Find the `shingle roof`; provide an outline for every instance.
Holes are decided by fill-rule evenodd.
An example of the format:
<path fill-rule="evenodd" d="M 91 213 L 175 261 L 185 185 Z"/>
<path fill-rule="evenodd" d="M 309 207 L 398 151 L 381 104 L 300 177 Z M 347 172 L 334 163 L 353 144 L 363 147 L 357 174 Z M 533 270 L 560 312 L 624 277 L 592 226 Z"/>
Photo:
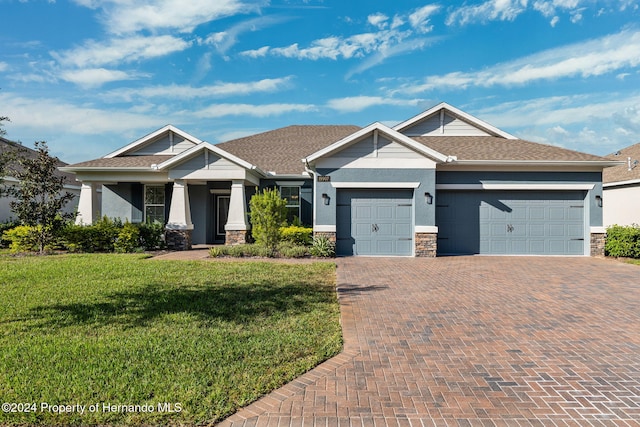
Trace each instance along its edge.
<path fill-rule="evenodd" d="M 21 152 L 29 158 L 34 159 L 37 157 L 38 153 L 37 151 L 13 141 L 0 137 L 0 153 L 7 152 Z M 77 185 L 74 174 L 57 170 L 55 173 L 56 176 L 60 176 L 65 178 L 65 183 L 71 185 Z M 11 169 L 17 170 L 21 167 L 16 162 L 12 162 L 9 166 L 9 173 Z M 57 165 L 59 167 L 63 167 L 67 165 L 65 162 L 58 160 Z"/>
<path fill-rule="evenodd" d="M 70 168 L 149 168 L 154 164 L 159 164 L 173 157 L 172 155 L 145 155 L 143 156 L 125 156 L 110 158 L 102 158 L 69 165 Z"/>
<path fill-rule="evenodd" d="M 426 136 L 422 137 L 413 137 L 413 139 L 443 154 L 450 156 L 456 156 L 458 160 L 535 161 L 607 161 L 605 158 L 585 153 L 570 150 L 555 146 L 543 144 L 517 139 L 506 139 L 498 137 L 484 136 Z"/>
<path fill-rule="evenodd" d="M 625 161 L 624 165 L 606 168 L 603 173 L 603 181 L 605 184 L 615 182 L 620 182 L 634 180 L 640 180 L 640 163 L 634 167 L 629 172 L 629 166 L 627 161 L 630 156 L 632 165 L 635 160 L 640 161 L 640 143 L 638 143 L 617 151 L 620 154 L 612 154 L 607 156 L 608 160 Z"/>
<path fill-rule="evenodd" d="M 300 174 L 304 172 L 303 158 L 359 130 L 361 127 L 350 125 L 294 125 L 218 144 L 218 147 L 258 167 L 267 172 L 275 172 L 279 174 Z"/>

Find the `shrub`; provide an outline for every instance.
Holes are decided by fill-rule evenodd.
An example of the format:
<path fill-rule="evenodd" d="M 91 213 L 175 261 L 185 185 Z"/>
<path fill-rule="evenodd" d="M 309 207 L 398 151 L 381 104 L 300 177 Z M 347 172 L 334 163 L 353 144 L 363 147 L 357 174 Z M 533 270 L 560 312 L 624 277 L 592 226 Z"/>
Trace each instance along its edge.
<path fill-rule="evenodd" d="M 312 243 L 312 237 L 313 229 L 308 227 L 296 226 L 292 225 L 290 226 L 281 228 L 281 233 L 282 241 L 289 242 L 298 245 L 308 245 Z"/>
<path fill-rule="evenodd" d="M 39 249 L 37 235 L 37 228 L 42 226 L 32 226 L 20 225 L 4 232 L 2 238 L 10 242 L 9 246 L 12 253 L 14 253 L 35 251 Z"/>
<path fill-rule="evenodd" d="M 312 256 L 321 257 L 335 257 L 335 244 L 325 236 L 315 236 L 310 250 L 309 250 Z"/>
<path fill-rule="evenodd" d="M 114 243 L 114 248 L 115 252 L 124 253 L 135 252 L 141 250 L 140 241 L 140 233 L 139 229 L 136 225 L 126 222 L 118 234 L 116 241 Z"/>
<path fill-rule="evenodd" d="M 614 225 L 607 228 L 607 236 L 605 246 L 605 254 L 608 256 L 617 257 L 640 258 L 640 226 L 636 224 L 629 226 L 624 226 Z"/>
<path fill-rule="evenodd" d="M 301 258 L 306 256 L 309 254 L 307 246 L 301 245 L 293 244 L 289 242 L 282 242 L 278 247 L 278 252 L 282 257 L 291 258 Z"/>
<path fill-rule="evenodd" d="M 21 224 L 17 221 L 13 221 L 11 220 L 6 222 L 0 223 L 0 248 L 8 248 L 11 242 L 7 239 L 4 238 L 4 233 L 20 225 Z"/>
<path fill-rule="evenodd" d="M 142 223 L 138 225 L 141 245 L 145 250 L 150 250 L 163 249 L 165 245 L 164 238 L 164 225 L 157 221 L 152 223 Z"/>
<path fill-rule="evenodd" d="M 209 249 L 209 256 L 213 258 L 215 258 L 222 257 L 227 255 L 227 251 L 225 246 L 214 246 Z"/>
<path fill-rule="evenodd" d="M 281 238 L 281 227 L 285 226 L 287 213 L 286 206 L 286 200 L 282 198 L 277 190 L 273 189 L 265 189 L 262 194 L 257 194 L 253 195 L 250 201 L 250 218 L 252 226 L 252 234 L 257 244 L 261 245 L 269 249 L 273 255 Z"/>

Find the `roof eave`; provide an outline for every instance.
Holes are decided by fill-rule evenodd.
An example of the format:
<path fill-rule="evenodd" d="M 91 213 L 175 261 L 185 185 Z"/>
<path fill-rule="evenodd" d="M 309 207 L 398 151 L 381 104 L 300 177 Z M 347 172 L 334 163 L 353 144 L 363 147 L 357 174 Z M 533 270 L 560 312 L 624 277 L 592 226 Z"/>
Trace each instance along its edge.
<path fill-rule="evenodd" d="M 603 187 L 606 188 L 611 187 L 624 186 L 631 185 L 640 184 L 640 179 L 631 179 L 633 180 L 617 181 L 603 183 Z"/>
<path fill-rule="evenodd" d="M 78 172 L 154 172 L 157 170 L 152 167 L 60 167 L 59 170 L 65 172 L 73 173 Z"/>
<path fill-rule="evenodd" d="M 525 165 L 546 166 L 544 165 L 553 166 L 589 166 L 608 167 L 619 166 L 622 162 L 612 161 L 588 160 L 458 160 L 452 163 L 464 165 L 501 165 L 510 166 Z"/>

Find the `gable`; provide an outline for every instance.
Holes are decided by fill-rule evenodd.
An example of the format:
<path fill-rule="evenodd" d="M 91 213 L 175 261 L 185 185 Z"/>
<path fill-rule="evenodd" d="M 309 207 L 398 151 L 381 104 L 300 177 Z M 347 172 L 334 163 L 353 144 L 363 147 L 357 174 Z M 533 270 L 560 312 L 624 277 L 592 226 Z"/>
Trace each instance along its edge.
<path fill-rule="evenodd" d="M 409 127 L 400 131 L 405 135 L 413 137 L 416 136 L 492 136 L 491 134 L 479 127 L 457 117 L 442 109 L 438 112 L 419 121 L 413 124 Z"/>
<path fill-rule="evenodd" d="M 181 153 L 195 146 L 196 143 L 170 131 L 159 136 L 127 154 L 130 155 L 173 155 Z"/>
<path fill-rule="evenodd" d="M 315 162 L 316 166 L 320 168 L 369 168 L 373 169 L 380 168 L 393 169 L 416 168 L 435 168 L 435 159 L 442 160 L 441 155 L 424 146 L 420 145 L 400 134 L 378 123 L 375 123 L 351 136 L 328 147 L 308 157 L 307 161 Z"/>
<path fill-rule="evenodd" d="M 173 166 L 171 170 L 188 172 L 192 171 L 217 169 L 218 170 L 233 170 L 244 169 L 230 161 L 219 156 L 207 149 L 204 149 L 197 154 Z"/>

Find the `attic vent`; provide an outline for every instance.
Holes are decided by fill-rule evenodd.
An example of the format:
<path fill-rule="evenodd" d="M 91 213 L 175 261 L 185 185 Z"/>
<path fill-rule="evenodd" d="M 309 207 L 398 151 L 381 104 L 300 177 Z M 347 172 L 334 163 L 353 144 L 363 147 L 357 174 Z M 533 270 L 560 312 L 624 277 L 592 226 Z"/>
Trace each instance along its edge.
<path fill-rule="evenodd" d="M 639 163 L 639 161 L 638 160 L 634 160 L 632 163 L 631 157 L 628 157 L 627 162 L 628 167 L 628 171 L 632 171 Z"/>

